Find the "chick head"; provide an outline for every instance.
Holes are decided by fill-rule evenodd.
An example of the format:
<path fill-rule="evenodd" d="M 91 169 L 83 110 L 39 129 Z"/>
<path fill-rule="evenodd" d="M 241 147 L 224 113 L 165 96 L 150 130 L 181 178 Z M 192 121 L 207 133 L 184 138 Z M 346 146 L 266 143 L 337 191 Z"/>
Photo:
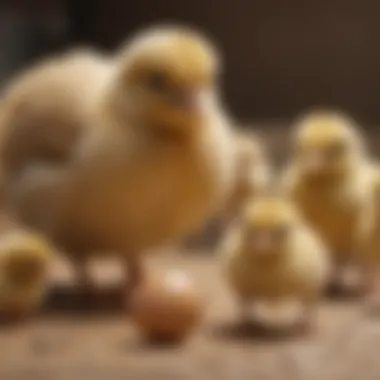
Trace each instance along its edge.
<path fill-rule="evenodd" d="M 0 237 L 0 266 L 3 276 L 11 283 L 16 286 L 28 286 L 45 277 L 47 272 L 49 262 L 52 257 L 52 250 L 48 243 L 42 238 L 33 233 L 22 231 L 11 231 Z"/>
<path fill-rule="evenodd" d="M 245 247 L 252 259 L 265 262 L 270 262 L 283 256 L 287 248 L 291 234 L 298 225 L 300 219 L 293 205 L 287 199 L 274 195 L 267 195 L 256 198 L 248 203 L 243 214 L 243 232 Z"/>
<path fill-rule="evenodd" d="M 351 171 L 355 164 L 359 162 L 364 153 L 364 145 L 359 131 L 353 120 L 346 116 L 338 112 L 330 111 L 315 111 L 303 117 L 296 126 L 296 131 L 294 140 L 295 156 L 298 167 L 301 168 L 303 175 L 311 179 L 332 179 L 343 176 Z"/>
<path fill-rule="evenodd" d="M 187 27 L 164 26 L 149 29 L 137 35 L 126 47 L 121 54 L 117 81 L 121 86 L 122 96 L 127 94 L 127 99 L 130 105 L 130 111 L 138 118 L 147 124 L 165 132 L 182 132 L 199 123 L 207 105 L 215 99 L 216 91 L 216 81 L 219 68 L 219 57 L 212 43 L 199 33 Z"/>

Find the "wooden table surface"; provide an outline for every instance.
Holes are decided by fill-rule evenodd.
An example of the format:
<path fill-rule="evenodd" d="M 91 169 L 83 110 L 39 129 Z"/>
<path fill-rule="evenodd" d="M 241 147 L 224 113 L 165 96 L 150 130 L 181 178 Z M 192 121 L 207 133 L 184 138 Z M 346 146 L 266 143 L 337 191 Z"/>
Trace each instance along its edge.
<path fill-rule="evenodd" d="M 235 333 L 236 312 L 233 302 L 220 277 L 216 258 L 198 253 L 159 254 L 148 262 L 154 271 L 170 268 L 184 269 L 194 277 L 203 293 L 206 306 L 204 322 L 187 343 L 180 347 L 150 346 L 143 341 L 125 313 L 116 307 L 106 313 L 94 311 L 85 315 L 70 314 L 61 310 L 50 311 L 27 323 L 4 328 L 0 332 L 0 380 L 102 380 L 125 379 L 135 380 L 162 379 L 217 380 L 272 379 L 288 380 L 305 379 L 337 379 L 346 380 L 362 378 L 366 380 L 378 379 L 380 375 L 380 364 L 378 357 L 380 342 L 380 322 L 366 316 L 357 301 L 334 303 L 326 301 L 319 316 L 320 326 L 316 336 L 311 338 L 287 337 L 269 340 L 252 336 L 243 336 Z M 102 266 L 97 277 L 106 283 L 117 277 L 115 268 Z M 64 271 L 59 270 L 60 277 L 71 281 Z"/>

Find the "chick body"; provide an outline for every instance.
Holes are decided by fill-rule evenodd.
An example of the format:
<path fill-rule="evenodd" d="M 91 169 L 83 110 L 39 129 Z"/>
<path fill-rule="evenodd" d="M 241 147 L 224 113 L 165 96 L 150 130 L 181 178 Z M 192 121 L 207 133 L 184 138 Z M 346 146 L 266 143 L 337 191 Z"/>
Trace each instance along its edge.
<path fill-rule="evenodd" d="M 78 167 L 73 187 L 75 191 L 72 196 L 65 199 L 61 222 L 63 226 L 61 240 L 66 241 L 81 241 L 89 249 L 112 247 L 126 254 L 138 253 L 142 248 L 150 248 L 170 242 L 197 228 L 202 221 L 217 207 L 224 194 L 225 179 L 224 166 L 227 152 L 228 141 L 221 141 L 218 132 L 214 135 L 207 130 L 205 135 L 197 136 L 195 141 L 150 141 L 134 141 L 131 136 L 131 147 L 126 152 L 123 146 L 118 146 L 122 140 L 130 136 L 111 136 L 116 139 L 108 144 L 111 151 L 107 152 L 107 161 L 100 155 L 83 161 L 83 166 Z M 73 225 L 81 225 L 80 231 Z M 105 136 L 99 143 L 104 143 Z"/>
<path fill-rule="evenodd" d="M 267 301 L 278 301 L 288 298 L 295 298 L 303 302 L 315 302 L 321 295 L 329 273 L 329 262 L 326 250 L 319 238 L 308 228 L 302 223 L 298 223 L 289 230 L 289 235 L 279 247 L 280 252 L 272 252 L 273 257 L 263 258 L 261 254 L 255 251 L 255 247 L 249 241 L 249 224 L 259 226 L 263 222 L 270 207 L 278 208 L 272 202 L 271 206 L 268 201 L 259 198 L 252 202 L 252 207 L 263 208 L 260 212 L 253 216 L 253 220 L 249 221 L 245 220 L 247 224 L 232 230 L 224 243 L 223 254 L 223 261 L 225 273 L 229 284 L 238 297 L 243 300 L 254 301 L 262 300 Z M 280 220 L 281 216 L 276 214 L 275 209 L 271 216 L 274 225 L 276 219 Z M 279 209 L 278 213 L 287 212 Z M 278 204 L 280 208 L 284 206 Z"/>

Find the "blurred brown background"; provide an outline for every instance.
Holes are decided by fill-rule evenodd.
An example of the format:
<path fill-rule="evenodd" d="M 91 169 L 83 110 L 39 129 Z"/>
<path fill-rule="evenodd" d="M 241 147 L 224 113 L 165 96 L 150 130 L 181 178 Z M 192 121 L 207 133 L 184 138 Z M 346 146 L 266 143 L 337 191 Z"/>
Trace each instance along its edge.
<path fill-rule="evenodd" d="M 73 43 L 90 42 L 100 47 L 115 48 L 122 40 L 137 28 L 159 21 L 180 21 L 197 25 L 209 32 L 219 44 L 224 54 L 227 68 L 224 85 L 227 102 L 234 114 L 243 120 L 262 119 L 288 119 L 303 109 L 315 106 L 337 106 L 349 111 L 361 121 L 367 124 L 377 124 L 380 119 L 380 108 L 378 104 L 378 94 L 380 87 L 380 46 L 378 40 L 380 33 L 379 13 L 380 3 L 375 0 L 331 0 L 327 1 L 279 0 L 200 0 L 196 1 L 142 0 L 26 1 L 1 1 L 1 11 L 0 32 L 0 75 L 2 79 L 38 56 Z"/>

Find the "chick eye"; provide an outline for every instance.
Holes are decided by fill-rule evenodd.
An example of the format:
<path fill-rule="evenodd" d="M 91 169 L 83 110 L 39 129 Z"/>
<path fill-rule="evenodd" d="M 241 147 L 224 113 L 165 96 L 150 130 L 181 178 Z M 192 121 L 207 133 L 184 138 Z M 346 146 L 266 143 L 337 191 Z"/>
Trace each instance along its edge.
<path fill-rule="evenodd" d="M 165 73 L 161 72 L 154 72 L 150 73 L 146 80 L 146 84 L 148 88 L 156 92 L 160 92 L 165 90 L 168 86 L 168 82 Z"/>

